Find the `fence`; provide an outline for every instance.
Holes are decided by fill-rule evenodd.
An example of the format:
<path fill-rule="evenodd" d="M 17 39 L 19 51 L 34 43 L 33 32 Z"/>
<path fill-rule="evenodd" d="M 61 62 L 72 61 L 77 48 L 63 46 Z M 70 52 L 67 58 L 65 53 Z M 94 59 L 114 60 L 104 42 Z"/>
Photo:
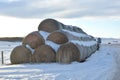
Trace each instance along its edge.
<path fill-rule="evenodd" d="M 2 58 L 1 63 L 4 64 L 4 60 L 3 51 L 1 53 L 1 60 Z"/>
<path fill-rule="evenodd" d="M 5 50 L 1 51 L 0 52 L 0 65 L 10 64 L 10 54 L 11 50 L 8 51 L 8 50 L 3 51 Z"/>

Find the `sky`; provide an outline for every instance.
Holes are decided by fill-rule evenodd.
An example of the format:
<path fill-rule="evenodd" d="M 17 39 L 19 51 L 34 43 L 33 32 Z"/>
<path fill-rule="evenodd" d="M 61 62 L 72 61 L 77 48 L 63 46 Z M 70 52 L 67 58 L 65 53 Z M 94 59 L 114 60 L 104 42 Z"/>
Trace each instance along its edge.
<path fill-rule="evenodd" d="M 120 0 L 0 0 L 0 37 L 23 37 L 30 33 L 30 32 L 38 30 L 38 26 L 42 20 L 46 19 L 47 18 L 52 18 L 57 20 L 63 23 L 63 24 L 76 26 L 80 27 L 84 31 L 90 35 L 94 36 L 95 37 L 117 38 L 120 38 Z"/>

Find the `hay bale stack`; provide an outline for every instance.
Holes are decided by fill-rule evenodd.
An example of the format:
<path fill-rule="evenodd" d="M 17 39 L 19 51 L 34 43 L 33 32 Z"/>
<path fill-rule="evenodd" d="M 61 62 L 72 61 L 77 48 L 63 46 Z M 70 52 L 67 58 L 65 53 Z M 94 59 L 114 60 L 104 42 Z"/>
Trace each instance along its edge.
<path fill-rule="evenodd" d="M 22 44 L 24 45 L 28 45 L 32 48 L 34 49 L 41 45 L 45 44 L 45 42 L 44 38 L 40 35 L 38 31 L 35 31 L 29 34 L 23 39 Z"/>
<path fill-rule="evenodd" d="M 11 53 L 10 58 L 11 63 L 14 64 L 28 63 L 30 62 L 30 57 L 31 59 L 32 54 L 30 50 L 23 46 L 18 46 L 16 47 L 15 47 Z"/>
<path fill-rule="evenodd" d="M 83 61 L 93 53 L 97 50 L 97 45 L 85 46 L 78 43 L 84 41 L 83 43 L 89 41 L 93 41 L 95 40 L 94 37 L 92 37 L 84 32 L 83 30 L 75 26 L 67 25 L 65 25 L 53 19 L 46 19 L 40 23 L 38 29 L 40 31 L 35 31 L 29 34 L 23 39 L 22 44 L 24 46 L 19 46 L 14 49 L 11 54 L 11 62 L 12 64 L 23 63 L 31 62 L 35 63 L 50 62 L 54 62 L 56 61 L 60 63 L 71 63 L 73 61 Z M 72 41 L 76 41 L 77 43 L 72 42 Z M 56 53 L 58 54 L 55 54 Z"/>
<path fill-rule="evenodd" d="M 33 55 L 33 59 L 36 59 L 32 61 L 35 62 L 40 63 L 44 62 L 48 63 L 49 62 L 55 62 L 55 51 L 48 45 L 41 45 L 43 46 L 39 46 L 39 47 L 35 49 L 35 51 Z"/>
<path fill-rule="evenodd" d="M 41 30 L 49 32 L 53 32 L 53 31 L 61 29 L 59 28 L 62 27 L 62 24 L 61 24 L 57 21 L 53 19 L 46 19 L 44 20 L 39 24 L 38 28 L 39 32 Z"/>
<path fill-rule="evenodd" d="M 47 40 L 49 40 L 58 44 L 62 44 L 68 42 L 68 39 L 66 35 L 60 32 L 54 31 L 56 32 L 52 32 L 47 38 Z"/>
<path fill-rule="evenodd" d="M 73 61 L 79 61 L 80 59 L 79 58 L 80 54 L 78 48 L 72 43 L 68 42 L 68 43 L 61 45 L 57 52 L 56 57 L 56 61 L 60 63 L 66 63 L 67 64 L 72 62 Z"/>

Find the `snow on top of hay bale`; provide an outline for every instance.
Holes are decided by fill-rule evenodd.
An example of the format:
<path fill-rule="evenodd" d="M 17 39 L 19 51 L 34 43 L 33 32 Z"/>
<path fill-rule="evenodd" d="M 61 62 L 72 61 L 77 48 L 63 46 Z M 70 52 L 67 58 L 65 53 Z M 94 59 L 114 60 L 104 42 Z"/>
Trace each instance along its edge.
<path fill-rule="evenodd" d="M 47 40 L 53 41 L 54 42 L 58 44 L 62 44 L 68 42 L 68 39 L 66 35 L 58 31 L 54 31 L 56 32 L 52 32 L 47 38 Z"/>
<path fill-rule="evenodd" d="M 30 50 L 23 46 L 18 46 L 14 48 L 11 53 L 10 58 L 12 64 L 16 64 L 25 63 L 29 63 L 30 61 L 31 56 L 32 54 Z"/>
<path fill-rule="evenodd" d="M 60 46 L 60 47 L 57 52 L 56 57 L 56 61 L 60 63 L 71 63 L 73 61 L 79 61 L 80 56 L 79 58 L 80 54 L 79 49 L 75 46 L 77 45 L 72 44 L 74 43 L 69 42 L 67 43 L 66 43 Z"/>
<path fill-rule="evenodd" d="M 47 39 L 46 44 L 52 47 L 55 51 L 56 53 L 57 51 L 60 46 L 60 44 L 57 44 L 51 41 L 48 41 Z"/>
<path fill-rule="evenodd" d="M 39 47 L 35 49 L 35 51 L 33 55 L 35 60 L 35 62 L 39 63 L 44 62 L 54 62 L 55 60 L 55 51 L 48 45 L 41 45 L 43 46 L 39 46 Z"/>
<path fill-rule="evenodd" d="M 45 44 L 45 40 L 43 38 L 39 33 L 38 31 L 35 31 L 29 34 L 23 39 L 22 44 L 24 45 L 28 45 L 32 48 L 34 49 L 39 46 Z"/>
<path fill-rule="evenodd" d="M 93 41 L 70 41 L 75 44 L 79 50 L 80 54 L 80 61 L 85 61 L 86 59 L 87 58 L 94 53 L 97 49 L 97 42 Z"/>
<path fill-rule="evenodd" d="M 39 32 L 41 30 L 49 32 L 52 32 L 59 29 L 60 27 L 60 23 L 57 21 L 53 19 L 47 19 L 43 20 L 39 25 L 38 28 Z"/>
<path fill-rule="evenodd" d="M 65 25 L 65 26 L 68 31 L 68 28 L 70 32 L 71 31 L 79 33 L 86 34 L 82 29 L 76 26 L 69 25 Z"/>
<path fill-rule="evenodd" d="M 95 42 L 95 38 L 93 36 L 81 33 L 79 33 L 67 30 L 63 29 L 59 30 L 59 32 L 61 32 L 65 34 L 68 38 L 69 40 L 73 40 L 86 41 L 93 41 L 94 40 Z"/>
<path fill-rule="evenodd" d="M 43 37 L 45 41 L 50 33 L 45 31 L 41 31 L 43 30 L 39 31 L 39 32 Z"/>
<path fill-rule="evenodd" d="M 67 30 L 63 29 L 62 30 L 62 31 L 67 32 L 75 36 L 80 37 L 91 37 L 86 34 L 80 33 L 79 33 Z"/>
<path fill-rule="evenodd" d="M 26 48 L 30 50 L 32 54 L 33 54 L 35 50 L 33 49 L 27 44 L 28 45 L 25 45 Z"/>
<path fill-rule="evenodd" d="M 83 45 L 84 46 L 89 46 L 87 47 L 95 45 L 98 43 L 95 41 L 82 41 L 73 40 L 69 41 L 75 44 Z"/>

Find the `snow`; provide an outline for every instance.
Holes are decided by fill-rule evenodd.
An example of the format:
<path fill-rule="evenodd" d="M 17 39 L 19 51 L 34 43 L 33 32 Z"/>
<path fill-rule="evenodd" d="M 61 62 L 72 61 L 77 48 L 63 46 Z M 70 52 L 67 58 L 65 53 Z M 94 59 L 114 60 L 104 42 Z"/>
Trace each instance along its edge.
<path fill-rule="evenodd" d="M 90 36 L 86 34 L 80 33 L 75 32 L 64 29 L 61 29 L 61 31 L 65 32 L 69 32 L 68 33 L 77 37 L 90 37 Z M 45 41 L 47 38 L 50 34 L 49 32 L 44 31 L 40 30 L 42 31 L 39 31 L 40 35 L 42 35 Z"/>
<path fill-rule="evenodd" d="M 46 44 L 50 46 L 57 52 L 57 51 L 60 46 L 60 45 L 48 40 L 47 39 Z"/>
<path fill-rule="evenodd" d="M 86 46 L 91 46 L 97 44 L 97 42 L 95 41 L 83 41 L 71 40 L 70 42 L 81 45 Z"/>
<path fill-rule="evenodd" d="M 61 30 L 69 33 L 77 37 L 89 37 L 87 34 L 79 33 L 67 30 L 63 29 Z"/>
<path fill-rule="evenodd" d="M 120 76 L 119 78 L 120 72 L 120 61 L 119 63 L 120 57 L 120 45 L 119 40 L 116 41 L 117 40 L 111 39 L 113 40 L 104 40 L 106 39 L 102 40 L 102 43 L 99 51 L 97 51 L 92 55 L 84 62 L 83 63 L 75 62 L 74 62 L 70 64 L 66 64 L 50 63 L 31 64 L 24 64 L 10 65 L 6 65 L 10 63 L 9 59 L 10 55 L 10 53 L 14 47 L 19 45 L 22 43 L 20 42 L 1 42 L 0 40 L 0 51 L 4 51 L 5 60 L 5 64 L 3 66 L 1 63 L 0 67 L 0 80 L 120 80 Z M 111 42 L 111 44 L 108 44 L 108 42 Z M 49 44 L 52 42 L 48 42 Z M 114 44 L 114 40 L 115 42 Z M 7 49 L 7 53 L 6 51 Z M 1 59 L 0 61 L 1 62 Z"/>
<path fill-rule="evenodd" d="M 39 34 L 43 36 L 44 40 L 46 40 L 48 36 L 50 33 L 49 33 L 45 31 L 41 31 L 43 30 L 39 31 Z"/>
<path fill-rule="evenodd" d="M 102 43 L 107 44 L 109 43 L 114 44 L 120 44 L 120 39 L 116 39 L 108 38 L 102 38 Z"/>
<path fill-rule="evenodd" d="M 29 45 L 26 45 L 26 48 L 30 50 L 33 55 L 35 50 L 33 49 L 29 46 Z"/>

